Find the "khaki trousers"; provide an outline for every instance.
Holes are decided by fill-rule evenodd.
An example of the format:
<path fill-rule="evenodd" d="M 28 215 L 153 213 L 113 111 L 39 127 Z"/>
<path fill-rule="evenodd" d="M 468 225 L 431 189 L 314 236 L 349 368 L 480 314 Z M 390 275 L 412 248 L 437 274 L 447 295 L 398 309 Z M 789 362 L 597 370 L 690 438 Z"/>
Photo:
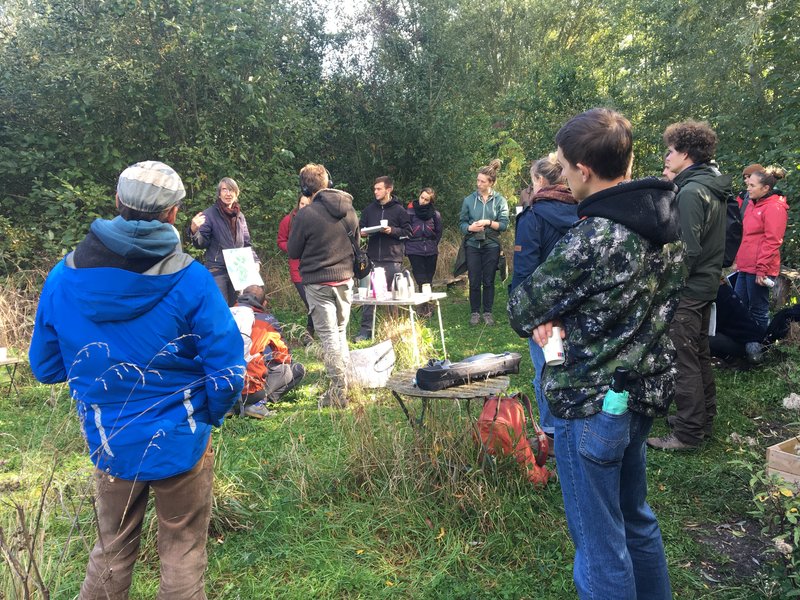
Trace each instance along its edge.
<path fill-rule="evenodd" d="M 206 541 L 211 512 L 214 452 L 209 441 L 206 452 L 190 471 L 166 479 L 146 482 L 125 480 L 112 477 L 101 471 L 95 469 L 96 505 L 98 524 L 98 538 L 89 558 L 86 576 L 81 588 L 80 599 L 124 600 L 128 598 L 134 565 L 138 555 L 142 526 L 150 489 L 154 492 L 158 523 L 157 546 L 160 562 L 161 577 L 157 599 L 162 600 L 205 600 L 204 575 L 207 564 Z"/>

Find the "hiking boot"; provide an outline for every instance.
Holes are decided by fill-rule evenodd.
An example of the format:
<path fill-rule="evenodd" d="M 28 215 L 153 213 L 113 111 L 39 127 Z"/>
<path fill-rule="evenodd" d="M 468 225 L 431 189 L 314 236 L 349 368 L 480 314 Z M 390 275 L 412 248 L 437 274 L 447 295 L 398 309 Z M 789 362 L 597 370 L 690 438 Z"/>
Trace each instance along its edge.
<path fill-rule="evenodd" d="M 313 343 L 313 337 L 308 331 L 304 331 L 301 335 L 299 339 L 300 343 L 305 347 L 307 347 Z"/>
<path fill-rule="evenodd" d="M 252 418 L 261 419 L 274 416 L 276 413 L 268 409 L 266 404 L 263 400 L 244 407 L 244 415 Z"/>
<path fill-rule="evenodd" d="M 226 418 L 241 414 L 242 407 L 240 401 L 236 401 L 232 407 L 226 412 L 225 416 Z"/>
<path fill-rule="evenodd" d="M 480 313 L 475 312 L 471 314 L 470 322 L 469 322 L 471 326 L 477 326 L 480 322 Z"/>
<path fill-rule="evenodd" d="M 358 333 L 353 339 L 353 343 L 358 343 L 363 342 L 369 340 L 371 336 L 367 334 L 362 333 Z"/>
<path fill-rule="evenodd" d="M 751 364 L 758 364 L 762 362 L 765 348 L 764 345 L 758 342 L 749 342 L 745 344 L 746 359 Z"/>
<path fill-rule="evenodd" d="M 699 446 L 684 443 L 677 438 L 674 433 L 671 433 L 662 437 L 653 437 L 647 438 L 646 442 L 649 447 L 656 449 L 674 451 L 683 451 L 696 450 Z"/>
<path fill-rule="evenodd" d="M 483 315 L 483 319 L 485 324 L 489 326 L 493 326 L 495 325 L 495 321 L 491 312 L 485 312 Z"/>

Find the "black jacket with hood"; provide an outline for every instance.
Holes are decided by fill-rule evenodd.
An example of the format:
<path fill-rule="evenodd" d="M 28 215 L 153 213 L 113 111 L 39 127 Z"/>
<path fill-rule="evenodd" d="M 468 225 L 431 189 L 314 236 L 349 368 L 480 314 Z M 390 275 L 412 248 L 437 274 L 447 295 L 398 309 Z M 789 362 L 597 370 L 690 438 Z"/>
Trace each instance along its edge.
<path fill-rule="evenodd" d="M 367 251 L 369 258 L 374 262 L 402 262 L 405 252 L 405 240 L 411 236 L 411 229 L 410 218 L 407 211 L 393 193 L 391 198 L 386 204 L 382 205 L 376 200 L 370 203 L 362 212 L 360 222 L 362 228 L 367 227 L 378 226 L 381 220 L 387 220 L 392 230 L 390 234 L 376 233 L 369 236 Z"/>

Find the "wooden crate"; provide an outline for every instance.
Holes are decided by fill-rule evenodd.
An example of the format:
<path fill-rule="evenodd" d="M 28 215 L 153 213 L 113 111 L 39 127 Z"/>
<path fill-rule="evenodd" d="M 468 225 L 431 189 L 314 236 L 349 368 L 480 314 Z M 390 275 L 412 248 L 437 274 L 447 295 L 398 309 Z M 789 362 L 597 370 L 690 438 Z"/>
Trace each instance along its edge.
<path fill-rule="evenodd" d="M 797 447 L 800 446 L 800 435 L 786 440 L 772 446 L 767 449 L 767 470 L 768 474 L 775 474 L 780 476 L 789 482 L 800 484 L 800 455 L 797 454 Z"/>

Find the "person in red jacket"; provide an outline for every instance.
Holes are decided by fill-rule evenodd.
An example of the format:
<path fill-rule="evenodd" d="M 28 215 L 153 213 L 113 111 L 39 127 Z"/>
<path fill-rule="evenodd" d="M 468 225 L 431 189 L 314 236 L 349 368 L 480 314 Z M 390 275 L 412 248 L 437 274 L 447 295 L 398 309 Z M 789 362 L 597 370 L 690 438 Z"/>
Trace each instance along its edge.
<path fill-rule="evenodd" d="M 307 310 L 307 318 L 306 333 L 300 339 L 306 346 L 313 341 L 314 329 L 313 321 L 309 311 L 309 306 L 306 297 L 305 290 L 300 273 L 300 259 L 295 259 L 289 258 L 288 261 L 291 280 L 295 287 Z M 298 200 L 297 206 L 281 220 L 278 231 L 277 244 L 280 250 L 285 253 L 288 253 L 287 245 L 293 221 L 298 211 L 308 205 L 312 201 L 308 196 L 301 195 Z"/>
<path fill-rule="evenodd" d="M 769 296 L 770 282 L 780 273 L 780 250 L 783 240 L 788 218 L 788 207 L 785 196 L 774 189 L 777 181 L 785 176 L 785 171 L 777 167 L 769 167 L 764 171 L 752 173 L 749 178 L 747 186 L 750 201 L 746 208 L 743 221 L 743 235 L 741 244 L 736 257 L 736 266 L 739 272 L 736 279 L 735 292 L 759 326 L 766 330 L 769 322 Z"/>

